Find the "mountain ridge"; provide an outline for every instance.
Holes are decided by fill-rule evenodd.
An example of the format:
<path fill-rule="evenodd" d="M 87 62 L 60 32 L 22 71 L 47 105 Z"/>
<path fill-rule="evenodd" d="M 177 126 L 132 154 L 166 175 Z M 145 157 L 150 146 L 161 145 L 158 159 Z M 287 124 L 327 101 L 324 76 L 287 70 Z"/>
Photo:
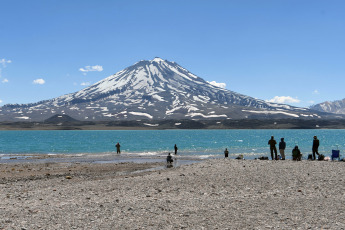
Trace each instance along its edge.
<path fill-rule="evenodd" d="M 337 114 L 345 114 L 345 97 L 344 99 L 332 101 L 327 101 L 310 106 L 311 109 L 322 112 L 325 112 Z"/>
<path fill-rule="evenodd" d="M 271 103 L 222 88 L 216 86 L 193 74 L 175 62 L 171 62 L 157 57 L 152 60 L 143 60 L 138 62 L 79 91 L 51 99 L 29 104 L 19 105 L 6 105 L 0 108 L 0 121 L 14 121 L 18 120 L 37 121 L 42 121 L 56 114 L 65 114 L 82 121 L 119 120 L 127 120 L 150 119 L 154 120 L 171 119 L 210 119 L 277 118 L 324 118 L 332 115 L 307 109 L 281 104 Z"/>

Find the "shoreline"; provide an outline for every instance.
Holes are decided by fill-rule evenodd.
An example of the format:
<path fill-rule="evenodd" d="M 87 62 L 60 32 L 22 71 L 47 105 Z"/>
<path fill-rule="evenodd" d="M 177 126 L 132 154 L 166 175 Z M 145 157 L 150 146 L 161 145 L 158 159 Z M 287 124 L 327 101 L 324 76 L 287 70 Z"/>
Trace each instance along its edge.
<path fill-rule="evenodd" d="M 166 130 L 173 129 L 177 130 L 182 129 L 259 129 L 339 129 L 345 129 L 345 119 L 340 117 L 338 118 L 288 118 L 272 119 L 268 118 L 248 119 L 214 119 L 208 120 L 200 119 L 196 120 L 184 119 L 158 120 L 148 120 L 144 119 L 138 120 L 118 120 L 114 121 L 110 120 L 98 121 L 57 121 L 53 122 L 35 121 L 0 121 L 0 130 Z"/>
<path fill-rule="evenodd" d="M 155 154 L 145 153 L 123 153 L 119 154 L 106 152 L 104 153 L 68 153 L 70 154 L 62 153 L 37 153 L 31 154 L 25 153 L 21 154 L 15 153 L 0 153 L 0 164 L 33 163 L 92 163 L 96 164 L 121 163 L 165 163 L 168 151 Z M 206 160 L 221 159 L 225 159 L 223 154 L 212 154 L 210 153 L 205 155 L 199 154 L 187 154 L 181 153 L 177 155 L 172 154 L 176 166 L 204 161 Z M 270 153 L 230 153 L 228 159 L 236 159 L 241 156 L 243 156 L 243 160 L 260 160 L 261 157 L 267 157 L 270 162 L 271 160 Z M 302 161 L 308 161 L 308 154 L 302 152 Z M 292 154 L 289 152 L 285 154 L 286 160 L 292 160 Z M 325 154 L 325 161 L 331 161 L 331 154 Z M 341 160 L 345 160 L 341 155 Z"/>
<path fill-rule="evenodd" d="M 152 155 L 146 154 L 132 154 L 130 153 L 118 154 L 106 152 L 107 153 L 77 153 L 63 154 L 55 153 L 57 154 L 45 153 L 39 154 L 35 153 L 31 154 L 25 153 L 21 154 L 11 153 L 0 153 L 0 164 L 5 163 L 92 163 L 96 164 L 119 163 L 125 163 L 129 162 L 136 163 L 144 163 L 165 162 L 167 154 Z M 202 156 L 188 155 L 174 155 L 173 158 L 184 164 L 183 162 L 197 162 L 207 159 Z M 209 159 L 215 159 L 220 157 L 213 157 Z"/>
<path fill-rule="evenodd" d="M 115 175 L 127 175 L 167 169 L 166 158 L 157 156 L 153 157 L 124 156 L 113 154 L 107 154 L 103 155 L 95 154 L 16 154 L 6 157 L 0 157 L 0 183 L 10 178 L 27 180 L 31 178 L 41 179 L 46 177 L 48 178 L 52 176 L 56 177 L 73 176 L 79 177 L 85 175 L 91 176 L 94 174 L 112 173 Z M 184 158 L 180 159 L 174 156 L 174 162 L 170 167 L 176 168 L 185 165 L 201 162 L 201 159 L 191 158 Z"/>

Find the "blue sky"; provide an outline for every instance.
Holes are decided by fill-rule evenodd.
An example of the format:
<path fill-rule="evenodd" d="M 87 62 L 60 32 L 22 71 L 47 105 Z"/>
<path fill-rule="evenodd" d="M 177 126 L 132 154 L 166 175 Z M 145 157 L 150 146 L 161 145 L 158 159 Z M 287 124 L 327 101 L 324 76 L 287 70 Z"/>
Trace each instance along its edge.
<path fill-rule="evenodd" d="M 0 106 L 9 103 L 29 103 L 52 98 L 77 91 L 125 68 L 140 60 L 150 60 L 156 57 L 174 61 L 205 80 L 226 84 L 226 88 L 252 97 L 300 106 L 308 106 L 314 103 L 337 100 L 345 98 L 345 15 L 345 1 L 325 0 L 207 0 L 125 0 L 121 1 L 111 0 L 0 0 Z"/>

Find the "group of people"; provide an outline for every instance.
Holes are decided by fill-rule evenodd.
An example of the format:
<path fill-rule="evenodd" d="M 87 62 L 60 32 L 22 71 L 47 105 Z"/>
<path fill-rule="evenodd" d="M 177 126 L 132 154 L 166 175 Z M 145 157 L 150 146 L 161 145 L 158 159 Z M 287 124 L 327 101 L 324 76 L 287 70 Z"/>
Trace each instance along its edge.
<path fill-rule="evenodd" d="M 278 160 L 278 155 L 276 145 L 277 143 L 273 136 L 270 137 L 272 138 L 268 141 L 268 145 L 270 146 L 271 159 L 274 160 Z M 320 144 L 319 139 L 315 135 L 313 139 L 312 149 L 312 153 L 311 160 L 316 160 L 316 155 L 320 156 L 318 149 Z M 279 143 L 279 151 L 281 160 L 285 160 L 285 155 L 286 143 L 282 137 Z M 301 152 L 297 145 L 293 148 L 292 153 L 292 159 L 297 161 L 301 160 L 302 156 Z M 224 152 L 225 158 L 228 158 L 229 154 L 229 152 L 227 148 L 226 148 Z"/>
<path fill-rule="evenodd" d="M 278 160 L 277 150 L 276 145 L 277 143 L 273 136 L 270 137 L 272 138 L 268 141 L 268 145 L 270 145 L 270 149 L 271 157 L 272 160 Z M 316 160 L 316 155 L 320 156 L 320 154 L 318 152 L 319 145 L 320 143 L 316 136 L 315 135 L 313 139 L 312 152 L 312 160 Z M 286 143 L 284 140 L 284 138 L 281 138 L 281 140 L 279 144 L 279 151 L 282 160 L 285 160 L 285 153 Z M 296 145 L 292 151 L 292 156 L 293 160 L 301 160 L 302 156 L 302 155 L 297 145 Z M 274 152 L 274 156 L 273 154 Z"/>
<path fill-rule="evenodd" d="M 118 141 L 116 145 L 115 145 L 117 152 L 117 154 L 120 154 L 121 152 L 120 148 L 121 146 Z M 177 152 L 178 148 L 176 144 L 175 143 L 174 148 L 175 155 L 177 155 Z"/>
<path fill-rule="evenodd" d="M 278 157 L 276 145 L 277 143 L 273 136 L 270 137 L 272 138 L 268 141 L 268 145 L 270 146 L 271 159 L 274 160 L 278 160 Z M 320 142 L 315 135 L 313 139 L 312 152 L 312 160 L 316 160 L 316 155 L 320 156 L 318 150 Z M 279 143 L 279 151 L 281 159 L 281 160 L 285 160 L 285 155 L 286 143 L 282 137 Z M 302 156 L 301 152 L 298 147 L 297 144 L 292 151 L 292 159 L 295 160 L 301 160 Z M 170 164 L 173 162 L 173 157 L 172 159 L 171 153 L 168 153 L 167 159 L 167 163 Z M 117 154 L 121 154 L 120 148 L 120 144 L 118 143 L 115 145 L 117 150 Z M 228 158 L 229 152 L 227 148 L 226 148 L 224 152 L 225 158 Z M 178 148 L 176 144 L 174 146 L 174 152 L 176 156 Z"/>
<path fill-rule="evenodd" d="M 168 153 L 167 159 L 166 159 L 168 164 L 172 164 L 173 163 L 173 159 L 171 155 L 171 153 Z M 118 141 L 116 145 L 115 145 L 117 152 L 117 154 L 120 154 L 121 152 L 120 148 L 121 146 Z M 178 148 L 176 144 L 174 146 L 174 152 L 176 156 L 177 154 L 177 152 Z"/>

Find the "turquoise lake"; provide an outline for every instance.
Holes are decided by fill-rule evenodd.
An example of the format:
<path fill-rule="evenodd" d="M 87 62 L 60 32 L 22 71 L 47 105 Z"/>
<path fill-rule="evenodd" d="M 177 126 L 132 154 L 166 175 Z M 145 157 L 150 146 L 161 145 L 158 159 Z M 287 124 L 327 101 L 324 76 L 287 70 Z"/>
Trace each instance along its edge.
<path fill-rule="evenodd" d="M 305 156 L 311 153 L 312 140 L 314 135 L 317 135 L 320 142 L 319 152 L 329 157 L 332 149 L 340 148 L 341 154 L 345 148 L 345 130 L 144 130 L 128 130 L 124 131 L 112 130 L 110 131 L 0 131 L 0 155 L 25 154 L 77 154 L 81 153 L 88 154 L 112 153 L 116 151 L 115 145 L 118 141 L 121 145 L 122 154 L 126 154 L 136 156 L 156 156 L 165 155 L 169 152 L 173 152 L 173 147 L 176 143 L 179 149 L 178 154 L 181 156 L 190 156 L 204 158 L 222 157 L 224 149 L 228 147 L 231 157 L 235 156 L 239 154 L 244 154 L 245 158 L 250 159 L 261 156 L 269 156 L 269 147 L 267 143 L 271 136 L 273 135 L 278 143 L 283 136 L 287 144 L 286 155 L 290 157 L 292 148 L 297 144 Z"/>

